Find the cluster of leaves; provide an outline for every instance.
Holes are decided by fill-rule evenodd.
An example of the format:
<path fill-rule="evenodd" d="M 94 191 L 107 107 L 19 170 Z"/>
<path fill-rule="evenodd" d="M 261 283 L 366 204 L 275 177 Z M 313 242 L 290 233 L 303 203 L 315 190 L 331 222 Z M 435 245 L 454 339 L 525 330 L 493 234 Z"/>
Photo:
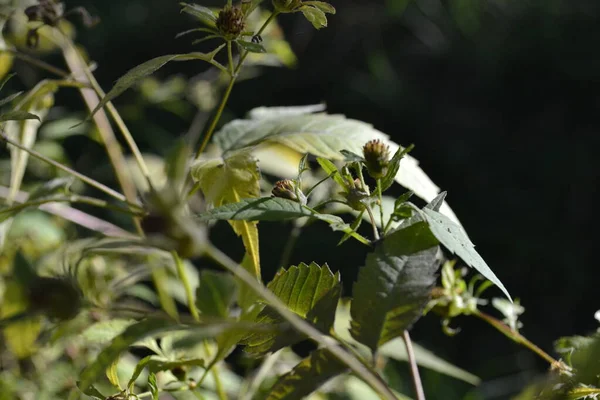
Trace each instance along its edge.
<path fill-rule="evenodd" d="M 413 148 L 400 146 L 367 123 L 327 113 L 322 105 L 252 109 L 245 118 L 227 122 L 212 136 L 234 84 L 247 58 L 270 50 L 269 27 L 280 14 L 301 13 L 318 29 L 327 26 L 326 14 L 336 12 L 330 4 L 318 1 L 273 0 L 273 11 L 262 14 L 259 0 L 228 2 L 218 12 L 196 4 L 182 3 L 182 10 L 205 25 L 183 33 L 203 32 L 225 42 L 209 52 L 164 55 L 129 70 L 105 95 L 70 38 L 57 24 L 64 16 L 56 1 L 42 0 L 27 12 L 29 24 L 42 22 L 47 33 L 57 40 L 70 72 L 59 80 L 45 79 L 25 94 L 15 93 L 0 102 L 11 107 L 0 115 L 3 140 L 8 144 L 11 167 L 0 215 L 0 326 L 3 334 L 0 381 L 0 394 L 21 398 L 34 391 L 41 398 L 158 399 L 161 392 L 180 398 L 194 396 L 281 399 L 302 399 L 314 392 L 358 398 L 404 398 L 380 377 L 388 359 L 409 361 L 476 385 L 478 378 L 455 367 L 410 342 L 407 331 L 430 309 L 441 314 L 448 332 L 450 319 L 462 314 L 479 316 L 515 341 L 533 348 L 518 332 L 517 310 L 503 284 L 480 256 L 438 189 L 408 153 Z M 179 144 L 161 164 L 165 179 L 155 177 L 111 101 L 131 87 L 156 84 L 148 77 L 170 61 L 205 61 L 230 82 L 195 158 L 193 143 Z M 325 223 L 341 235 L 340 243 L 354 239 L 372 250 L 363 263 L 350 302 L 341 298 L 341 272 L 313 262 L 290 266 L 286 261 L 271 283 L 262 284 L 259 232 L 259 221 L 292 221 L 299 230 L 314 222 Z M 98 132 L 99 142 L 106 146 L 123 194 L 34 149 L 40 129 L 53 105 L 53 94 L 64 86 L 81 90 Z M 588 395 L 597 383 L 597 364 L 580 354 L 597 354 L 596 340 L 561 345 L 559 349 L 570 355 L 569 364 L 556 363 L 569 393 L 585 384 Z M 43 241 L 17 228 L 34 224 L 40 231 L 42 210 L 102 235 L 66 241 L 64 231 L 49 223 L 59 237 Z M 246 254 L 238 264 L 210 243 L 210 227 L 219 220 L 226 221 L 241 239 Z M 485 282 L 476 289 L 474 280 L 468 286 L 449 261 L 442 268 L 442 288 L 436 288 L 437 272 L 444 259 L 443 247 L 480 273 Z M 130 216 L 136 229 L 133 233 L 74 208 L 79 203 Z M 22 183 L 32 158 L 56 168 L 55 178 L 31 190 Z M 495 284 L 510 300 L 494 302 L 506 317 L 506 324 L 480 312 L 482 291 Z M 263 359 L 255 374 L 240 376 L 229 369 L 224 361 L 238 345 L 244 348 L 243 361 L 253 366 Z M 106 117 L 111 115 L 132 152 L 138 179 L 132 177 Z M 310 338 L 318 347 L 302 360 L 290 347 Z M 383 195 L 396 182 L 410 190 L 397 199 Z M 221 265 L 227 272 L 201 268 L 207 259 Z M 413 194 L 429 202 L 422 208 L 411 201 Z M 371 225 L 372 235 L 358 231 L 365 220 Z M 96 197 L 88 196 L 82 183 L 95 189 Z M 224 48 L 227 60 L 219 61 Z"/>

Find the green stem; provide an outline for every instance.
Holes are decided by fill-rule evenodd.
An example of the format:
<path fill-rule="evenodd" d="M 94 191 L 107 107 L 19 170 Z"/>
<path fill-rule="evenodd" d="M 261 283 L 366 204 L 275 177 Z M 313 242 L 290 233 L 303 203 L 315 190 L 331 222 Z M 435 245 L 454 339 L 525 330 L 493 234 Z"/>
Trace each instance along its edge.
<path fill-rule="evenodd" d="M 280 267 L 287 267 L 290 261 L 293 250 L 302 230 L 302 226 L 295 223 L 293 228 L 290 233 L 286 242 L 279 264 Z"/>
<path fill-rule="evenodd" d="M 265 300 L 285 319 L 298 331 L 317 343 L 327 348 L 329 352 L 350 368 L 356 375 L 362 379 L 378 394 L 384 399 L 389 400 L 397 400 L 392 391 L 382 382 L 380 378 L 365 366 L 351 354 L 347 352 L 337 344 L 334 340 L 323 335 L 320 331 L 291 311 L 287 307 L 278 297 L 260 283 L 241 266 L 231 259 L 225 254 L 215 247 L 209 244 L 206 248 L 206 255 L 225 268 L 246 284 L 257 294 Z"/>
<path fill-rule="evenodd" d="M 206 369 L 204 373 L 201 377 L 197 384 L 198 387 L 201 386 L 209 371 L 212 372 L 215 383 L 216 390 L 220 400 L 227 400 L 228 398 L 226 392 L 225 392 L 221 381 L 219 372 L 217 366 L 217 360 L 216 356 Z M 203 344 L 207 357 L 207 358 L 211 358 L 210 350 L 208 346 L 208 342 L 204 339 Z"/>
<path fill-rule="evenodd" d="M 403 337 L 406 349 L 411 372 L 412 379 L 415 392 L 417 400 L 425 400 L 425 396 L 423 387 L 418 368 L 409 332 L 406 329 L 403 333 Z"/>
<path fill-rule="evenodd" d="M 232 51 L 232 43 L 231 41 L 227 41 L 227 45 L 228 63 L 228 68 L 230 76 L 233 76 L 234 72 L 234 65 Z"/>
<path fill-rule="evenodd" d="M 212 121 L 196 154 L 196 158 L 199 158 L 208 144 L 221 117 L 229 98 L 237 78 L 245 60 L 249 53 L 249 51 L 245 51 L 240 58 L 237 66 L 233 72 L 220 104 Z M 261 27 L 256 35 L 260 35 L 268 25 L 277 16 L 278 12 L 273 12 Z M 231 43 L 228 41 L 228 54 L 231 50 Z M 231 60 L 231 66 L 233 63 Z"/>
<path fill-rule="evenodd" d="M 526 347 L 533 352 L 552 365 L 566 371 L 568 370 L 568 366 L 552 357 L 518 332 L 514 330 L 506 324 L 490 315 L 477 310 L 473 315 L 481 319 L 491 325 L 510 339 L 517 343 Z"/>
<path fill-rule="evenodd" d="M 65 78 L 69 77 L 69 73 L 51 65 L 43 61 L 18 51 L 14 50 L 2 50 L 0 53 L 6 52 L 13 54 L 17 58 L 22 60 L 34 66 L 47 71 L 55 75 Z"/>
<path fill-rule="evenodd" d="M 80 203 L 102 208 L 116 211 L 132 215 L 142 215 L 144 211 L 134 211 L 130 209 L 120 207 L 109 204 L 107 201 L 86 196 L 74 195 L 70 195 L 66 197 L 43 198 L 23 203 L 0 210 L 0 215 L 8 213 L 13 213 L 29 207 L 38 207 L 45 204 L 54 203 Z"/>
<path fill-rule="evenodd" d="M 196 322 L 200 322 L 200 317 L 196 306 L 194 297 L 188 277 L 183 263 L 175 250 L 171 252 L 179 278 L 182 282 L 185 291 L 186 297 L 188 303 L 188 307 L 192 316 Z"/>
<path fill-rule="evenodd" d="M 384 224 L 384 218 L 383 199 L 382 192 L 381 179 L 377 179 L 377 194 L 379 202 L 380 216 L 380 223 L 383 230 Z"/>
<path fill-rule="evenodd" d="M 381 239 L 380 238 L 376 223 L 375 218 L 372 211 L 370 206 L 369 205 L 365 205 L 365 209 L 367 212 L 369 216 L 373 230 L 374 239 L 377 240 Z"/>
<path fill-rule="evenodd" d="M 4 134 L 0 134 L 1 138 L 8 143 L 20 149 L 25 151 L 34 157 L 43 161 L 79 179 L 89 185 L 120 201 L 127 202 L 130 206 L 136 206 L 132 203 L 129 203 L 126 197 L 103 184 L 88 177 L 64 165 L 44 156 L 36 151 L 28 148 L 10 139 Z"/>

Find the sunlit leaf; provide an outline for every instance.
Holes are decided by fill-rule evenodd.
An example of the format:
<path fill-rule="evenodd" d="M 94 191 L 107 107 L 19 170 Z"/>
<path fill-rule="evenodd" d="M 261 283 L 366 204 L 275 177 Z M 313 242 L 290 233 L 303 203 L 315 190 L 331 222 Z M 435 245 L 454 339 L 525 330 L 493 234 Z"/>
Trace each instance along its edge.
<path fill-rule="evenodd" d="M 348 368 L 325 349 L 319 349 L 312 352 L 310 356 L 303 360 L 288 373 L 280 377 L 271 389 L 267 396 L 267 400 L 298 400 L 305 399 L 308 395 L 316 390 L 330 379 L 344 373 Z"/>
<path fill-rule="evenodd" d="M 342 161 L 346 158 L 340 151 L 345 150 L 360 154 L 365 143 L 371 140 L 378 139 L 390 146 L 390 151 L 395 154 L 400 146 L 390 140 L 387 135 L 375 129 L 369 124 L 339 115 L 320 113 L 314 114 L 310 112 L 321 111 L 321 105 L 315 106 L 287 107 L 285 109 L 275 108 L 271 114 L 268 108 L 263 107 L 249 113 L 254 118 L 233 120 L 215 134 L 215 142 L 225 153 L 241 149 L 261 147 L 275 143 L 285 146 L 302 154 L 309 153 L 318 157 Z M 439 193 L 439 189 L 420 168 L 417 160 L 407 154 L 402 160 L 400 168 L 395 177 L 396 181 L 427 201 L 433 200 Z M 451 210 L 445 202 L 440 211 L 458 222 Z"/>
<path fill-rule="evenodd" d="M 272 281 L 267 285 L 270 290 L 287 305 L 290 310 L 314 324 L 327 333 L 332 326 L 336 308 L 340 293 L 340 273 L 333 274 L 326 264 L 321 267 L 314 262 L 309 265 L 303 263 L 289 268 L 280 270 Z M 246 346 L 245 351 L 254 354 L 263 354 L 269 351 L 274 351 L 282 347 L 301 340 L 301 336 L 292 332 L 281 335 L 270 333 L 254 333 L 243 339 Z M 255 321 L 260 324 L 278 324 L 283 322 L 280 316 L 267 306 L 257 317 Z"/>
<path fill-rule="evenodd" d="M 300 9 L 304 16 L 316 29 L 320 29 L 326 27 L 327 27 L 327 18 L 325 14 L 321 9 L 314 7 L 306 6 L 302 6 Z"/>
<path fill-rule="evenodd" d="M 351 309 L 352 318 L 351 333 L 354 338 L 374 350 L 389 341 L 401 335 L 419 318 L 430 297 L 430 292 L 435 282 L 435 274 L 439 263 L 437 259 L 438 241 L 431 234 L 425 222 L 419 222 L 404 229 L 397 231 L 383 239 L 373 252 L 367 256 L 366 265 L 360 270 L 358 279 L 353 288 L 354 297 Z"/>
<path fill-rule="evenodd" d="M 209 206 L 216 207 L 238 202 L 243 199 L 259 197 L 260 193 L 260 174 L 256 160 L 249 152 L 241 151 L 224 158 L 201 159 L 196 161 L 191 168 L 191 175 L 197 183 L 202 191 Z M 231 221 L 230 224 L 237 235 L 241 236 L 246 250 L 250 257 L 249 272 L 260 281 L 260 261 L 257 222 L 239 221 Z"/>
<path fill-rule="evenodd" d="M 475 249 L 475 247 L 462 227 L 453 222 L 450 218 L 430 208 L 423 208 L 423 214 L 426 219 L 430 229 L 433 234 L 448 250 L 462 259 L 466 264 L 475 269 L 485 277 L 501 289 L 507 297 L 512 301 L 511 297 L 509 293 L 502 283 Z"/>

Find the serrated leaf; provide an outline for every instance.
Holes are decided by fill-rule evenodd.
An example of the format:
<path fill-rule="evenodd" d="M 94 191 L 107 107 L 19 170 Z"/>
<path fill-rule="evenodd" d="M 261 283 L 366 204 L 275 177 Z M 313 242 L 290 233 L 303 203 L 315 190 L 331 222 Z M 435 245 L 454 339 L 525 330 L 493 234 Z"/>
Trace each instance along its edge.
<path fill-rule="evenodd" d="M 286 270 L 280 270 L 275 277 L 267 286 L 271 291 L 287 305 L 290 310 L 312 323 L 322 330 L 326 332 L 332 327 L 337 304 L 341 290 L 339 273 L 333 274 L 326 263 L 321 267 L 314 262 L 309 265 L 302 263 L 297 266 L 293 266 Z M 301 340 L 302 336 L 291 332 L 285 335 L 278 335 L 274 333 L 254 333 L 244 338 L 245 351 L 252 354 L 262 354 L 272 351 Z M 254 322 L 261 324 L 279 324 L 283 322 L 280 316 L 268 307 L 259 313 Z"/>
<path fill-rule="evenodd" d="M 280 221 L 305 217 L 315 218 L 328 223 L 333 230 L 345 232 L 361 242 L 361 243 L 369 245 L 369 241 L 357 233 L 337 215 L 322 214 L 291 200 L 279 198 L 264 198 L 257 199 L 245 199 L 238 202 L 215 208 L 199 215 L 200 220 L 206 221 L 213 220 L 223 220 L 270 221 Z"/>
<path fill-rule="evenodd" d="M 359 272 L 358 279 L 353 288 L 354 297 L 351 308 L 351 334 L 358 341 L 375 350 L 387 342 L 399 336 L 422 316 L 422 312 L 430 297 L 430 292 L 435 282 L 435 276 L 439 263 L 437 259 L 438 241 L 430 232 L 426 223 L 418 222 L 408 227 L 397 231 L 383 239 L 373 252 L 367 256 L 366 265 Z"/>
<path fill-rule="evenodd" d="M 80 376 L 79 386 L 83 391 L 91 385 L 99 378 L 112 362 L 137 341 L 164 331 L 178 327 L 170 321 L 165 319 L 148 319 L 136 323 L 128 327 L 118 336 L 113 339 L 109 345 L 100 352 L 94 361 L 83 370 Z"/>
<path fill-rule="evenodd" d="M 166 55 L 158 57 L 143 63 L 133 68 L 120 78 L 117 81 L 113 87 L 101 100 L 84 122 L 90 120 L 93 115 L 111 101 L 120 95 L 125 91 L 145 78 L 158 70 L 171 61 L 186 61 L 195 60 L 212 61 L 214 57 L 222 48 L 222 45 L 210 53 L 201 53 L 197 52 L 185 54 L 178 54 Z"/>
<path fill-rule="evenodd" d="M 226 273 L 207 270 L 201 270 L 199 279 L 200 283 L 196 291 L 196 306 L 203 315 L 227 317 L 229 314 L 229 309 L 235 299 L 237 290 L 237 285 L 232 276 Z"/>
<path fill-rule="evenodd" d="M 346 372 L 348 368 L 324 348 L 312 352 L 310 356 L 299 363 L 289 372 L 279 378 L 273 386 L 267 396 L 267 400 L 298 400 L 305 399 L 308 395 L 316 390 L 330 379 Z"/>
<path fill-rule="evenodd" d="M 455 378 L 474 385 L 478 385 L 481 381 L 478 377 L 446 361 L 427 349 L 413 342 L 413 348 L 418 365 L 448 376 Z M 387 343 L 378 350 L 378 354 L 401 361 L 408 361 L 408 357 L 405 345 L 402 339 L 398 338 Z"/>
<path fill-rule="evenodd" d="M 238 44 L 244 49 L 250 52 L 255 53 L 265 53 L 267 52 L 265 48 L 262 44 L 241 40 L 237 40 L 236 43 Z"/>
<path fill-rule="evenodd" d="M 259 146 L 279 144 L 303 154 L 308 153 L 331 160 L 345 161 L 340 151 L 345 150 L 360 154 L 365 143 L 371 140 L 378 139 L 390 146 L 390 151 L 396 153 L 400 146 L 389 140 L 387 135 L 375 129 L 369 124 L 356 120 L 348 119 L 341 115 L 334 115 L 322 113 L 312 115 L 311 112 L 320 111 L 316 106 L 304 106 L 306 107 L 277 108 L 271 113 L 270 108 L 262 107 L 248 113 L 254 118 L 235 120 L 225 125 L 215 135 L 215 141 L 222 151 L 227 152 L 246 148 L 253 149 Z M 438 195 L 439 189 L 420 168 L 417 160 L 408 154 L 402 160 L 401 167 L 395 177 L 396 181 L 427 201 L 430 201 Z M 441 211 L 458 222 L 458 220 L 445 202 Z"/>
<path fill-rule="evenodd" d="M 218 207 L 232 203 L 236 203 L 247 198 L 257 198 L 260 194 L 260 174 L 256 160 L 248 151 L 241 151 L 224 158 L 202 159 L 195 161 L 191 168 L 191 174 L 204 194 L 206 201 L 210 207 Z M 250 257 L 247 267 L 249 272 L 259 280 L 261 279 L 260 268 L 259 244 L 257 222 L 239 221 L 229 221 L 236 235 L 241 236 L 247 253 Z"/>
<path fill-rule="evenodd" d="M 325 14 L 321 9 L 315 7 L 305 6 L 301 6 L 300 9 L 306 19 L 312 24 L 314 28 L 319 29 L 327 27 L 327 18 Z"/>
<path fill-rule="evenodd" d="M 429 208 L 423 208 L 423 214 L 426 219 L 430 229 L 433 234 L 451 253 L 455 254 L 459 257 L 469 266 L 475 269 L 485 277 L 501 289 L 508 299 L 512 301 L 510 294 L 501 282 L 478 253 L 463 228 L 455 223 L 446 216 Z"/>
<path fill-rule="evenodd" d="M 40 118 L 36 115 L 26 111 L 20 110 L 12 110 L 14 111 L 9 111 L 5 113 L 0 114 L 0 122 L 13 121 L 35 120 L 40 121 Z"/>

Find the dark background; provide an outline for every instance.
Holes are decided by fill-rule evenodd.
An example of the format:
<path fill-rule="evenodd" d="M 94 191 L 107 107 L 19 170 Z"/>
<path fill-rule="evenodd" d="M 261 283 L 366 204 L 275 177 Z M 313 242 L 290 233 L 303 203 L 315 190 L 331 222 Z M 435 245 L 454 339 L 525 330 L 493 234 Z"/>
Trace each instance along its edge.
<path fill-rule="evenodd" d="M 598 326 L 592 315 L 599 309 L 596 240 L 600 136 L 600 1 L 506 0 L 331 1 L 339 13 L 331 17 L 328 29 L 316 31 L 298 15 L 279 18 L 300 62 L 295 69 L 266 69 L 259 78 L 240 83 L 234 90 L 226 115 L 231 118 L 259 105 L 294 105 L 326 102 L 330 111 L 372 123 L 400 144 L 416 144 L 413 154 L 435 183 L 448 192 L 448 200 L 484 258 L 511 292 L 525 307 L 523 334 L 548 351 L 559 336 L 589 333 Z M 158 55 L 190 51 L 189 40 L 173 39 L 177 32 L 194 27 L 190 18 L 180 14 L 177 0 L 72 1 L 67 6 L 84 5 L 103 22 L 92 30 L 80 32 L 78 39 L 99 67 L 95 74 L 105 89 L 130 68 Z M 475 394 L 467 386 L 425 371 L 425 381 L 431 398 L 507 398 L 544 371 L 548 365 L 481 322 L 464 318 L 454 322 L 463 329 L 454 339 L 442 335 L 438 318 L 428 316 L 417 324 L 412 338 L 485 379 Z M 336 249 L 337 236 L 326 229 L 317 228 L 302 236 L 291 261 L 328 261 L 332 268 L 342 270 L 348 289 L 364 256 L 364 249 L 350 243 Z M 191 120 L 158 114 L 150 115 L 151 126 L 132 121 L 132 130 L 147 151 L 165 155 L 165 143 L 185 132 Z M 264 224 L 261 241 L 265 277 L 273 275 L 288 227 Z M 71 157 L 104 158 L 100 147 L 80 147 L 76 140 L 69 145 Z M 158 78 L 181 72 L 190 77 L 206 67 L 179 63 L 160 72 Z M 223 245 L 236 240 L 223 229 L 214 232 Z M 119 108 L 136 97 L 129 93 L 117 101 Z"/>

